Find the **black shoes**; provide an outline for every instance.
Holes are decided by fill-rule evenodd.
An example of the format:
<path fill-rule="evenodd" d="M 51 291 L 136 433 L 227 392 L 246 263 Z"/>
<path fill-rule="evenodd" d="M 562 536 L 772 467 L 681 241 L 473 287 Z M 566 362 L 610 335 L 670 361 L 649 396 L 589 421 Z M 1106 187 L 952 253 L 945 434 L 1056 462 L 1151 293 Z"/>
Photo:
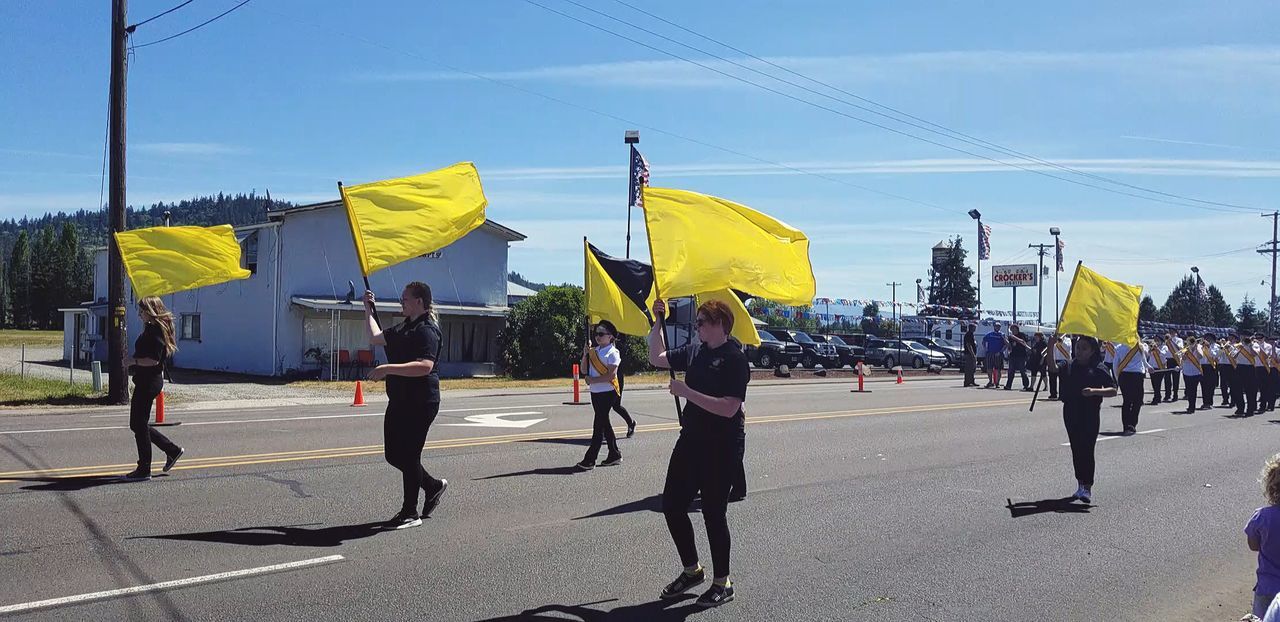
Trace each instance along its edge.
<path fill-rule="evenodd" d="M 147 481 L 151 479 L 151 474 L 149 470 L 145 470 L 140 467 L 125 475 L 121 476 L 120 480 L 127 482 L 136 482 Z"/>
<path fill-rule="evenodd" d="M 627 431 L 626 438 L 631 438 L 635 435 L 636 424 L 634 420 L 627 423 Z"/>
<path fill-rule="evenodd" d="M 166 473 L 170 471 L 179 459 L 184 454 L 184 450 L 179 447 L 176 453 L 167 456 L 166 461 L 161 471 Z"/>
<path fill-rule="evenodd" d="M 622 460 L 621 454 L 615 454 L 607 457 L 604 461 L 599 464 L 599 466 L 612 466 L 619 465 Z"/>
<path fill-rule="evenodd" d="M 1122 436 L 1132 436 L 1136 434 L 1136 426 L 1124 426 Z"/>
<path fill-rule="evenodd" d="M 430 494 L 425 500 L 421 514 L 422 517 L 430 517 L 432 513 L 438 505 L 441 498 L 448 486 L 448 481 L 441 478 L 439 487 L 434 494 Z"/>
<path fill-rule="evenodd" d="M 574 466 L 578 471 L 583 472 L 589 471 L 595 468 L 595 464 L 584 461 L 579 463 Z"/>
<path fill-rule="evenodd" d="M 688 590 L 701 584 L 705 581 L 705 569 L 699 569 L 696 573 L 690 574 L 687 572 L 682 572 L 678 578 L 666 586 L 662 591 L 660 597 L 663 599 L 669 599 L 676 598 Z"/>
<path fill-rule="evenodd" d="M 384 524 L 385 528 L 391 530 L 398 530 L 419 526 L 423 523 L 420 516 L 415 510 L 409 510 L 403 509 Z"/>
<path fill-rule="evenodd" d="M 696 601 L 696 605 L 703 608 L 714 608 L 733 600 L 734 596 L 734 588 L 732 585 L 725 587 L 715 584 Z"/>

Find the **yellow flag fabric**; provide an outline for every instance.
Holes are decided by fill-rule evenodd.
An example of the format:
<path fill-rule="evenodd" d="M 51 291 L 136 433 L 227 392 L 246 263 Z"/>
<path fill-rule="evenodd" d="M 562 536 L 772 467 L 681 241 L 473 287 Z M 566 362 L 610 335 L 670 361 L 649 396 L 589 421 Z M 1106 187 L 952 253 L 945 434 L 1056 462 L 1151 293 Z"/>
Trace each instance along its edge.
<path fill-rule="evenodd" d="M 1142 288 L 1109 279 L 1079 263 L 1063 308 L 1058 328 L 1059 333 L 1092 336 L 1102 340 L 1128 344 L 1137 343 L 1139 338 L 1137 330 L 1139 308 Z"/>
<path fill-rule="evenodd" d="M 643 202 L 656 285 L 660 297 L 669 298 L 730 289 L 744 291 L 786 305 L 810 305 L 817 289 L 809 258 L 809 241 L 804 233 L 765 214 L 728 200 L 683 190 L 645 187 Z"/>
<path fill-rule="evenodd" d="M 623 291 L 622 285 L 638 292 L 644 290 L 643 275 L 626 269 L 632 264 L 641 265 L 633 261 L 619 267 L 620 276 L 629 282 L 620 285 L 604 267 L 587 242 L 584 240 L 585 286 L 587 313 L 592 324 L 605 319 L 613 323 L 620 333 L 635 335 L 645 335 L 650 331 L 651 325 L 648 318 L 634 300 Z M 652 287 L 649 287 L 646 305 L 651 308 L 654 300 Z"/>
<path fill-rule="evenodd" d="M 429 173 L 347 187 L 340 187 L 362 270 L 364 275 L 440 249 L 459 239 L 485 222 L 486 200 L 478 173 L 471 162 L 463 162 Z"/>
<path fill-rule="evenodd" d="M 137 297 L 160 296 L 172 293 L 249 277 L 251 272 L 241 267 L 241 249 L 230 224 L 211 227 L 182 226 L 137 229 L 114 234 L 121 253 L 125 269 Z"/>
<path fill-rule="evenodd" d="M 696 301 L 699 306 L 704 303 L 711 300 L 718 300 L 727 304 L 732 311 L 734 322 L 731 335 L 744 345 L 758 346 L 762 343 L 758 332 L 747 309 L 739 297 L 730 290 L 721 290 L 716 292 L 704 293 L 696 295 Z"/>

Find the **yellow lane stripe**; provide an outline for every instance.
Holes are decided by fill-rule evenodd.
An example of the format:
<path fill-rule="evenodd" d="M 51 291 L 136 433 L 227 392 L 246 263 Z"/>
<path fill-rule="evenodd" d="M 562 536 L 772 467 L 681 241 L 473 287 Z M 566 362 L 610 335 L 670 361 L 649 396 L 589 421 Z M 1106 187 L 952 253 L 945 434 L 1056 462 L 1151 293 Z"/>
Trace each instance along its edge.
<path fill-rule="evenodd" d="M 174 467 L 174 471 L 279 463 L 376 455 L 383 454 L 383 445 L 361 446 L 202 458 L 194 458 Z M 759 424 L 879 415 L 966 409 L 1025 404 L 1025 399 L 1020 399 L 923 406 L 894 407 L 853 411 L 831 411 L 755 417 L 748 418 L 747 424 Z M 592 429 L 499 435 L 442 440 L 427 443 L 427 449 L 450 449 L 502 444 L 531 440 L 573 437 L 592 434 Z M 121 469 L 136 466 L 131 463 L 127 464 L 59 468 L 40 470 L 0 472 L 0 477 L 46 477 L 53 478 L 94 477 L 118 475 Z M 656 432 L 679 430 L 679 423 L 638 426 L 636 432 Z M 0 479 L 1 484 L 20 480 Z"/>

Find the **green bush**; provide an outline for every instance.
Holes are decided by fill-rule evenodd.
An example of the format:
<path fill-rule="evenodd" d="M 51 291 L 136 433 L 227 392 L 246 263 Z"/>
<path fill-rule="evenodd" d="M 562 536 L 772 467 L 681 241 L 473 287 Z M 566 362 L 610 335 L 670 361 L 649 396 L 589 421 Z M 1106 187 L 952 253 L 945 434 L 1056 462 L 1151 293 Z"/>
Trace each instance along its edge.
<path fill-rule="evenodd" d="M 534 296 L 518 303 L 509 312 L 506 325 L 499 337 L 506 373 L 514 378 L 525 379 L 563 377 L 569 373 L 572 365 L 580 362 L 583 348 L 587 342 L 584 293 L 581 287 L 564 285 L 548 287 Z M 618 343 L 623 356 L 621 370 L 625 375 L 650 370 L 647 344 L 644 336 L 627 336 Z"/>

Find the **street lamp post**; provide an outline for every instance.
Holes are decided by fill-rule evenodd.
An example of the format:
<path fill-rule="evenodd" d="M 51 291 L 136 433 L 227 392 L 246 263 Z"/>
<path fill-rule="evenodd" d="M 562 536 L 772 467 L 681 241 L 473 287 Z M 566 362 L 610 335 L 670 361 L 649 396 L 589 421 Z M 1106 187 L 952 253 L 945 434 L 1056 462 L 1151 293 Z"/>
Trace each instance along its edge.
<path fill-rule="evenodd" d="M 977 319 L 981 322 L 981 279 L 982 241 L 983 234 L 982 230 L 981 213 L 976 209 L 970 209 L 968 215 L 977 222 L 978 233 L 977 258 Z"/>
<path fill-rule="evenodd" d="M 1055 330 L 1060 319 L 1061 310 L 1060 309 L 1060 291 L 1059 284 L 1060 272 L 1057 258 L 1060 252 L 1060 243 L 1059 236 L 1061 232 L 1059 228 L 1055 227 L 1050 227 L 1049 232 L 1055 239 L 1054 247 L 1055 249 L 1055 314 L 1054 318 L 1055 322 Z"/>
<path fill-rule="evenodd" d="M 1192 320 L 1193 332 L 1199 332 L 1198 315 L 1198 311 L 1200 295 L 1200 291 L 1198 285 L 1198 278 L 1199 268 L 1192 265 L 1191 270 L 1193 274 L 1193 283 L 1194 292 L 1192 310 Z"/>

